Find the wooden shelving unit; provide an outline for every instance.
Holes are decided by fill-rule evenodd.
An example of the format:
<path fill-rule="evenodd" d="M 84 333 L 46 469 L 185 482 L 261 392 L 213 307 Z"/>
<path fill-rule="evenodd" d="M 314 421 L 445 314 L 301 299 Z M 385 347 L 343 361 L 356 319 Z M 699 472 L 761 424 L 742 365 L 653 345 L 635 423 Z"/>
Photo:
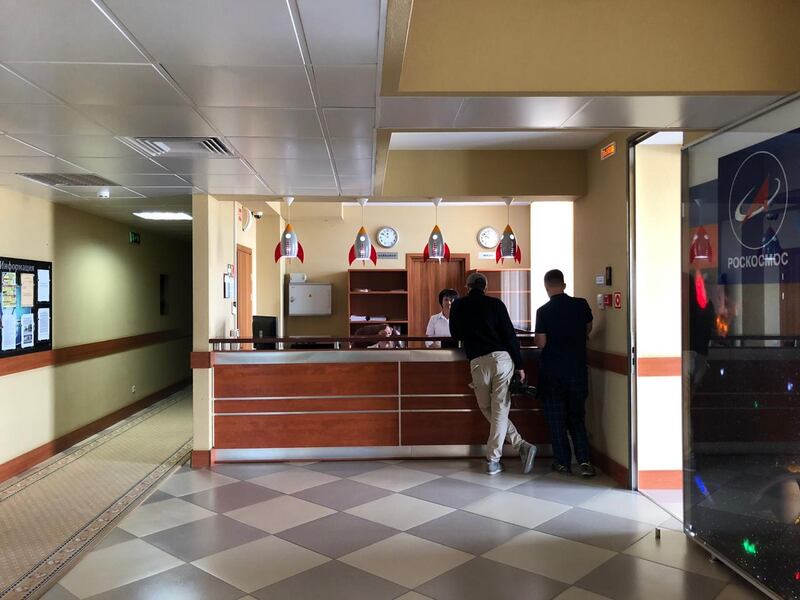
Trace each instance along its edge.
<path fill-rule="evenodd" d="M 480 272 L 487 276 L 488 284 L 486 294 L 498 298 L 505 303 L 513 324 L 515 328 L 529 331 L 533 329 L 531 306 L 531 283 L 530 268 L 510 268 L 508 269 L 481 269 Z"/>
<path fill-rule="evenodd" d="M 397 328 L 404 334 L 408 334 L 408 278 L 406 269 L 349 269 L 348 274 L 348 315 L 349 331 L 352 335 L 358 329 L 367 325 L 387 323 Z M 371 317 L 366 321 L 350 321 L 352 315 Z M 373 317 L 386 317 L 382 320 L 372 320 Z"/>

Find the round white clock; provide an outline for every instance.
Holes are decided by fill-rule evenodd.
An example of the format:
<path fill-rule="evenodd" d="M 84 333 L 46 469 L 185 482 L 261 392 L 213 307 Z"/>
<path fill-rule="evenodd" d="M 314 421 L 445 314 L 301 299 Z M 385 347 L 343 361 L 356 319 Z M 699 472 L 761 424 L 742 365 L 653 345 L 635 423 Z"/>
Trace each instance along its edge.
<path fill-rule="evenodd" d="M 393 227 L 385 226 L 380 228 L 376 237 L 377 243 L 384 248 L 391 248 L 396 244 L 399 238 L 397 231 Z"/>
<path fill-rule="evenodd" d="M 477 241 L 483 248 L 492 249 L 496 247 L 499 242 L 499 234 L 492 226 L 488 226 L 479 230 L 477 237 Z"/>

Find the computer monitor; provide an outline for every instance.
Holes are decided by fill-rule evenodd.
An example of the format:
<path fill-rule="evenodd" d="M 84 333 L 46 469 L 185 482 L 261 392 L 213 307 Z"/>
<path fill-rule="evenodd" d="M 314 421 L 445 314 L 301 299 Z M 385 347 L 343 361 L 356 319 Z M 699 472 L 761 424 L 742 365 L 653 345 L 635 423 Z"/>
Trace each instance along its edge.
<path fill-rule="evenodd" d="M 270 337 L 276 337 L 277 331 L 277 317 L 273 316 L 253 316 L 253 338 Z M 273 350 L 277 347 L 275 343 L 256 343 L 253 347 L 257 350 Z"/>

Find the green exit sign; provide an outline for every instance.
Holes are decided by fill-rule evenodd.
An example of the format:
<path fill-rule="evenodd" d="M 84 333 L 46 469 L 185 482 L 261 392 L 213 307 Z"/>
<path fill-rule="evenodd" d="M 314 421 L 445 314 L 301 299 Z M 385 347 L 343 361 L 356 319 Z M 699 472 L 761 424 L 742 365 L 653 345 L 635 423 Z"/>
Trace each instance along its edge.
<path fill-rule="evenodd" d="M 141 237 L 139 233 L 137 232 L 131 231 L 129 234 L 129 242 L 132 244 L 141 244 Z"/>

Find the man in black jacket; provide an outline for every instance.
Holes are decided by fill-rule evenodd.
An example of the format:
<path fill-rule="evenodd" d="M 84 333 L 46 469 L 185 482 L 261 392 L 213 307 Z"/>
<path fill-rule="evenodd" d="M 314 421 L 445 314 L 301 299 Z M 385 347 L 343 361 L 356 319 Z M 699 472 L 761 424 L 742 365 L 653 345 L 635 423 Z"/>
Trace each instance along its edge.
<path fill-rule="evenodd" d="M 588 379 L 586 357 L 586 340 L 592 329 L 592 311 L 585 299 L 568 296 L 565 292 L 564 276 L 560 270 L 554 269 L 544 275 L 544 286 L 550 300 L 536 311 L 535 343 L 541 350 L 538 392 L 551 435 L 554 457 L 553 470 L 562 474 L 570 474 L 572 454 L 567 433 L 571 437 L 581 476 L 590 477 L 596 473 L 590 462 L 588 438 L 585 426 L 585 402 L 588 395 Z"/>
<path fill-rule="evenodd" d="M 523 381 L 525 377 L 519 344 L 507 310 L 501 300 L 485 295 L 487 280 L 482 273 L 471 273 L 467 279 L 468 295 L 455 301 L 451 308 L 449 325 L 452 338 L 462 341 L 469 360 L 473 386 L 479 407 L 490 424 L 490 432 L 487 444 L 487 474 L 492 475 L 502 472 L 503 468 L 500 462 L 504 440 L 520 453 L 524 474 L 532 470 L 536 447 L 524 440 L 509 419 L 510 403 L 509 383 L 515 371 Z"/>

